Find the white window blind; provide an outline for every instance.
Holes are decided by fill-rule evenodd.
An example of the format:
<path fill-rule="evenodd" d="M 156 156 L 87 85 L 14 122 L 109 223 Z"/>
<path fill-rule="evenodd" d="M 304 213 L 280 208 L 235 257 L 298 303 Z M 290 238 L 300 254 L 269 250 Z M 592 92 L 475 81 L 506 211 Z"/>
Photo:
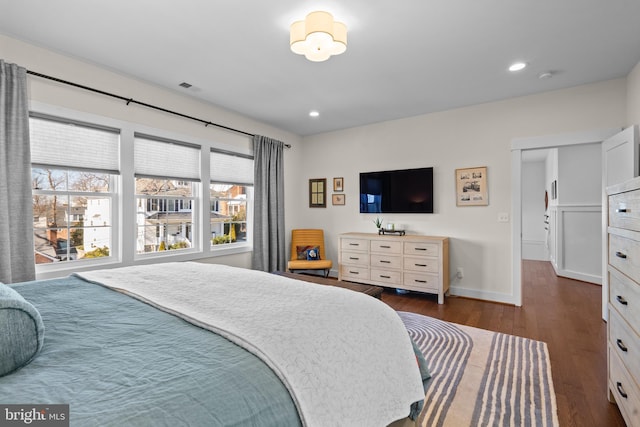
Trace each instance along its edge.
<path fill-rule="evenodd" d="M 135 175 L 139 177 L 185 179 L 183 180 L 200 181 L 200 147 L 183 143 L 165 140 L 155 139 L 137 134 L 135 138 L 134 153 Z"/>
<path fill-rule="evenodd" d="M 211 151 L 210 156 L 210 176 L 211 182 L 216 182 L 247 185 L 253 185 L 254 179 L 254 159 L 250 156 L 220 151 Z"/>
<path fill-rule="evenodd" d="M 29 120 L 31 153 L 31 162 L 35 165 L 56 166 L 70 168 L 101 171 L 114 174 L 119 173 L 119 146 L 120 136 L 118 130 L 91 126 L 80 123 L 59 120 L 54 118 L 32 115 Z"/>

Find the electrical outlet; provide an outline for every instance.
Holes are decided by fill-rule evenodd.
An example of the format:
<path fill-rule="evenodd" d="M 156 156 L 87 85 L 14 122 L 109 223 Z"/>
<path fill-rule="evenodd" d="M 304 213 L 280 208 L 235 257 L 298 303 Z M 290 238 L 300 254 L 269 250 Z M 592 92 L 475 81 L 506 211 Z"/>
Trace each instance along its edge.
<path fill-rule="evenodd" d="M 462 279 L 464 276 L 464 272 L 463 268 L 459 267 L 458 266 L 456 276 L 458 279 Z"/>
<path fill-rule="evenodd" d="M 503 212 L 502 212 L 498 214 L 498 222 L 502 222 L 504 223 L 509 222 L 509 213 Z"/>

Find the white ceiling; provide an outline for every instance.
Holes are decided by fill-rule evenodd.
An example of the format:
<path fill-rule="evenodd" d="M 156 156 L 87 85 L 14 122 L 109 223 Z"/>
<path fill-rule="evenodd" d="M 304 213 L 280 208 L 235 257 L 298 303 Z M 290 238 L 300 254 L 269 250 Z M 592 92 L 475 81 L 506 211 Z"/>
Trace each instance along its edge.
<path fill-rule="evenodd" d="M 306 135 L 443 110 L 626 76 L 640 60 L 640 0 L 351 0 L 347 1 L 255 0 L 116 0 L 104 1 L 72 0 L 0 0 L 0 33 L 64 53 L 181 92 L 300 135 Z M 313 63 L 289 51 L 288 26 L 318 8 L 329 11 L 349 28 L 347 52 L 322 63 Z M 530 64 L 523 72 L 508 73 L 507 66 L 518 59 Z M 550 71 L 554 77 L 540 80 L 538 74 Z M 189 90 L 177 87 L 182 81 L 194 85 Z M 309 118 L 309 110 L 319 110 L 319 118 Z"/>

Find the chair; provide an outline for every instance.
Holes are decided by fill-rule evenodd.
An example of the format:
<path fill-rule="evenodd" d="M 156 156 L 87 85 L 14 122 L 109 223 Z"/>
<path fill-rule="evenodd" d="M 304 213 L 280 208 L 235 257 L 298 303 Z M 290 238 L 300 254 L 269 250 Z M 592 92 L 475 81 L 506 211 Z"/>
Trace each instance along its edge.
<path fill-rule="evenodd" d="M 296 270 L 324 270 L 324 277 L 328 277 L 333 262 L 325 257 L 324 235 L 322 229 L 292 229 L 291 254 L 287 267 L 288 271 L 293 272 Z M 310 248 L 317 247 L 320 259 L 316 260 L 310 260 L 306 259 L 306 254 L 300 256 L 305 256 L 305 259 L 299 259 L 298 253 L 299 249 Z"/>

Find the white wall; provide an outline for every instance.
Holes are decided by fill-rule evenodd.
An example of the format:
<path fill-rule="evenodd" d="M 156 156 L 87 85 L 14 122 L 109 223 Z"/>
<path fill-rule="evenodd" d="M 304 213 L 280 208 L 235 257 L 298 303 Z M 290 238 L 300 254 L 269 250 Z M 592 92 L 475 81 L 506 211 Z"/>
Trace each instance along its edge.
<path fill-rule="evenodd" d="M 539 161 L 527 162 L 522 164 L 522 258 L 530 260 L 548 260 L 549 256 L 547 246 L 547 232 L 545 229 L 544 216 L 546 212 L 545 207 L 544 200 L 546 177 L 546 162 L 543 160 Z"/>
<path fill-rule="evenodd" d="M 640 124 L 640 61 L 630 73 L 627 77 L 627 116 L 626 127 Z"/>
<path fill-rule="evenodd" d="M 511 194 L 511 169 L 510 144 L 514 138 L 574 132 L 590 129 L 620 127 L 624 124 L 626 109 L 626 79 L 617 79 L 600 83 L 414 117 L 303 138 L 301 146 L 303 162 L 293 165 L 298 186 L 287 197 L 295 200 L 295 207 L 287 213 L 289 226 L 294 227 L 318 227 L 326 230 L 327 254 L 337 266 L 337 238 L 340 233 L 349 231 L 374 232 L 373 215 L 359 214 L 358 209 L 358 179 L 360 171 L 434 166 L 435 213 L 431 215 L 386 215 L 385 220 L 404 225 L 410 233 L 450 236 L 451 274 L 460 266 L 465 270 L 465 278 L 452 280 L 452 293 L 507 302 L 513 302 L 513 289 L 511 281 L 511 224 L 497 222 L 499 212 L 510 212 Z M 456 207 L 454 195 L 454 169 L 475 166 L 488 166 L 489 207 Z M 323 208 L 308 208 L 307 179 L 326 177 L 330 183 L 333 177 L 344 177 L 346 205 Z"/>
<path fill-rule="evenodd" d="M 292 144 L 291 150 L 285 150 L 285 192 L 292 192 L 290 183 L 295 182 L 295 177 L 287 172 L 295 172 L 287 164 L 299 162 L 297 147 L 302 139 L 298 136 L 195 99 L 179 89 L 176 81 L 176 91 L 167 90 L 96 65 L 68 57 L 4 36 L 0 34 L 0 58 L 10 63 L 15 63 L 30 70 L 155 105 L 250 133 L 260 134 Z M 205 140 L 224 147 L 244 151 L 250 148 L 250 137 L 210 126 L 206 127 L 199 123 L 132 104 L 128 106 L 122 101 L 32 76 L 28 76 L 29 98 L 34 103 L 53 106 L 143 125 L 155 129 L 159 129 L 200 141 Z M 222 256 L 204 261 L 247 267 L 251 267 L 251 252 Z M 284 208 L 291 209 L 294 201 L 289 201 Z"/>

